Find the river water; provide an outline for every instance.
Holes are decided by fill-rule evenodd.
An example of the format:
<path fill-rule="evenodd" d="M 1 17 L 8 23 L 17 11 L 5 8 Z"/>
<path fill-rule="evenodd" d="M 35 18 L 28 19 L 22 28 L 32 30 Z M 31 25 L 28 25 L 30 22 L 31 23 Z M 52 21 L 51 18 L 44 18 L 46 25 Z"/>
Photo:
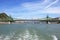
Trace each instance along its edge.
<path fill-rule="evenodd" d="M 36 24 L 28 23 L 30 24 L 26 23 L 22 23 L 24 24 L 0 24 L 0 40 L 60 40 L 60 24 Z"/>

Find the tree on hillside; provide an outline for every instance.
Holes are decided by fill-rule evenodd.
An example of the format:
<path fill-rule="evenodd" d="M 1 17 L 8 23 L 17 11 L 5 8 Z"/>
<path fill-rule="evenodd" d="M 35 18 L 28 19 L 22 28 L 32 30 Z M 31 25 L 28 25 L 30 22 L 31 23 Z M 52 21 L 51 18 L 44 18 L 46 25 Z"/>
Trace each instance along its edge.
<path fill-rule="evenodd" d="M 9 16 L 5 13 L 0 13 L 0 21 L 5 22 L 11 21 L 12 23 L 13 19 L 13 18 Z"/>

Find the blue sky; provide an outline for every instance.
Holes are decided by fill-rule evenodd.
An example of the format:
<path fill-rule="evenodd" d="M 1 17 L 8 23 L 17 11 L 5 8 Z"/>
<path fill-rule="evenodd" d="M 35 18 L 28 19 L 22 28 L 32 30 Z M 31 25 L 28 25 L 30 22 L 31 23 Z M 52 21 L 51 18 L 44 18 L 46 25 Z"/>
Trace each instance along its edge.
<path fill-rule="evenodd" d="M 21 19 L 19 18 L 24 19 L 37 19 L 46 17 L 47 13 L 50 17 L 60 17 L 60 0 L 0 0 L 0 12 L 4 12 L 9 15 L 10 15 L 14 18 L 18 18 Z"/>

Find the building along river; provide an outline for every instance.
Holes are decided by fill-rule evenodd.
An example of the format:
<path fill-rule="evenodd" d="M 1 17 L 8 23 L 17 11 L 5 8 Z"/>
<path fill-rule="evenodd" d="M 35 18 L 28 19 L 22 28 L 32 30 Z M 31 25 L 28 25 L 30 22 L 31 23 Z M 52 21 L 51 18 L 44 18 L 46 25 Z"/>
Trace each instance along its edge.
<path fill-rule="evenodd" d="M 21 23 L 19 24 L 0 24 L 0 40 L 60 40 L 60 24 L 40 24 L 26 23 Z"/>

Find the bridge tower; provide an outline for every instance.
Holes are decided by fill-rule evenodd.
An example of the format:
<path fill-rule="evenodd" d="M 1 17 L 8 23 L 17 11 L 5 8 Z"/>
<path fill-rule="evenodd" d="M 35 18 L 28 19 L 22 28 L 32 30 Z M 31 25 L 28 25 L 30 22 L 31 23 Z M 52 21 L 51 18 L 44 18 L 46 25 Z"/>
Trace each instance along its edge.
<path fill-rule="evenodd" d="M 46 18 L 46 22 L 48 25 L 49 21 L 49 15 L 47 15 Z"/>

